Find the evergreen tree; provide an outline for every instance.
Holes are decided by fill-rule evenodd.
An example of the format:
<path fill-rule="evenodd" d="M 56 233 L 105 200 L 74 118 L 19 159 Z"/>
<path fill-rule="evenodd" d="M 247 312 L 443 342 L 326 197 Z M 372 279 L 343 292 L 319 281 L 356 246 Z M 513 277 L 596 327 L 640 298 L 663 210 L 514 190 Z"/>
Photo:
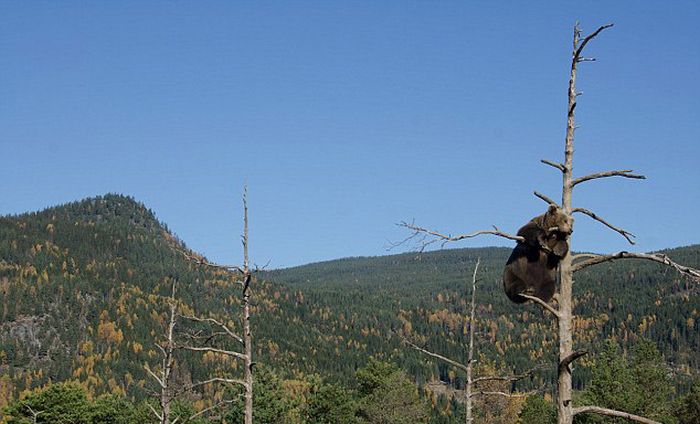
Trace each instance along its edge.
<path fill-rule="evenodd" d="M 689 393 L 682 397 L 675 403 L 674 414 L 678 420 L 678 424 L 695 424 L 700 423 L 700 381 L 697 381 Z"/>
<path fill-rule="evenodd" d="M 416 385 L 395 365 L 381 362 L 371 359 L 366 367 L 356 372 L 361 395 L 359 415 L 369 424 L 410 424 L 427 423 L 429 418 L 428 405 L 419 397 Z"/>
<path fill-rule="evenodd" d="M 597 405 L 607 408 L 624 411 L 667 423 L 676 423 L 670 411 L 670 397 L 673 391 L 672 384 L 664 367 L 665 363 L 655 344 L 647 340 L 640 339 L 633 349 L 632 356 L 629 360 L 621 353 L 618 344 L 609 339 L 596 361 L 593 370 L 593 379 L 583 394 L 584 403 Z M 580 424 L 599 423 L 613 423 L 626 424 L 627 420 L 620 418 L 613 418 L 587 414 L 576 417 L 575 422 Z"/>
<path fill-rule="evenodd" d="M 518 424 L 552 424 L 556 423 L 557 416 L 556 407 L 552 403 L 548 402 L 540 396 L 533 395 L 528 397 L 520 413 Z"/>
<path fill-rule="evenodd" d="M 304 411 L 304 416 L 307 423 L 324 424 L 332 424 L 339 423 L 352 424 L 360 422 L 356 416 L 358 409 L 357 402 L 352 393 L 346 388 L 336 384 L 324 384 L 311 392 L 306 404 Z"/>

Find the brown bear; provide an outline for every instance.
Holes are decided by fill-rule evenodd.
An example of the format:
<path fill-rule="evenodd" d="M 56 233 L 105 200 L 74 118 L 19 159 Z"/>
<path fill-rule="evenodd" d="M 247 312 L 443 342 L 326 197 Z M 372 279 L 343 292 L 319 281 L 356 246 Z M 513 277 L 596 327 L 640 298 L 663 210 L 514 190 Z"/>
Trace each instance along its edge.
<path fill-rule="evenodd" d="M 516 303 L 524 303 L 526 299 L 519 294 L 525 294 L 537 297 L 548 303 L 555 293 L 556 285 L 556 273 L 559 262 L 569 251 L 568 238 L 572 231 L 573 218 L 556 205 L 550 205 L 546 213 L 534 218 L 521 228 L 516 234 L 523 237 L 524 241 L 518 241 L 508 260 L 504 270 L 503 281 L 505 291 L 510 300 Z"/>

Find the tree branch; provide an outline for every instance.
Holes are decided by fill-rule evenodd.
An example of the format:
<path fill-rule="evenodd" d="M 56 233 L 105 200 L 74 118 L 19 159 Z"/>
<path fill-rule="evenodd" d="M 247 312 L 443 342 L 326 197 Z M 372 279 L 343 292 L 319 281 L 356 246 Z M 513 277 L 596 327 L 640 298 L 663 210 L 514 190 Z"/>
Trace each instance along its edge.
<path fill-rule="evenodd" d="M 161 388 L 165 388 L 165 385 L 162 379 L 157 376 L 150 368 L 147 363 L 145 365 L 144 363 L 144 368 L 158 383 Z"/>
<path fill-rule="evenodd" d="M 506 397 L 510 398 L 511 397 L 519 397 L 528 396 L 532 393 L 512 393 L 497 391 L 479 391 L 471 394 L 471 397 L 474 397 L 478 395 L 494 395 Z"/>
<path fill-rule="evenodd" d="M 577 272 L 590 266 L 605 262 L 621 259 L 643 259 L 655 262 L 674 268 L 680 273 L 690 277 L 700 282 L 700 270 L 681 265 L 671 260 L 668 256 L 659 253 L 655 254 L 637 253 L 622 251 L 613 254 L 605 255 L 594 255 L 589 259 L 577 263 L 572 265 L 572 272 Z"/>
<path fill-rule="evenodd" d="M 423 228 L 412 223 L 402 222 L 396 225 L 414 231 L 411 235 L 399 243 L 395 243 L 390 247 L 395 247 L 403 244 L 413 239 L 420 238 L 420 251 L 422 251 L 431 244 L 441 241 L 441 247 L 443 247 L 446 243 L 459 241 L 464 239 L 471 238 L 481 235 L 488 234 L 494 235 L 516 241 L 522 241 L 525 239 L 520 236 L 504 233 L 494 226 L 494 230 L 482 230 L 467 234 L 453 236 L 444 234 Z M 429 239 L 431 237 L 434 239 Z"/>
<path fill-rule="evenodd" d="M 480 382 L 489 381 L 494 381 L 515 382 L 531 376 L 539 369 L 543 367 L 540 365 L 538 365 L 524 373 L 516 375 L 510 376 L 492 376 L 480 377 L 471 381 L 475 384 Z"/>
<path fill-rule="evenodd" d="M 551 205 L 558 205 L 556 202 L 547 196 L 543 194 L 536 191 L 535 190 L 534 195 L 537 197 L 541 199 L 547 203 Z"/>
<path fill-rule="evenodd" d="M 573 188 L 578 184 L 586 181 L 596 179 L 617 176 L 634 179 L 647 179 L 644 175 L 635 174 L 631 174 L 632 170 L 614 170 L 612 171 L 608 171 L 592 174 L 585 176 L 573 179 L 571 186 Z"/>
<path fill-rule="evenodd" d="M 536 303 L 540 305 L 540 306 L 548 311 L 558 318 L 560 317 L 559 311 L 550 305 L 548 303 L 537 297 L 524 294 L 520 293 L 519 296 L 523 297 Z"/>
<path fill-rule="evenodd" d="M 427 350 L 418 346 L 406 338 L 405 337 L 401 337 L 404 343 L 408 345 L 414 349 L 419 351 L 427 355 L 440 360 L 464 371 L 467 372 L 467 366 L 456 361 L 450 359 L 446 357 L 433 352 Z"/>
<path fill-rule="evenodd" d="M 591 211 L 584 208 L 574 208 L 571 213 L 578 212 L 587 215 L 593 219 L 598 221 L 609 228 L 621 234 L 630 244 L 634 245 L 635 241 L 630 238 L 635 238 L 635 235 L 632 234 L 621 228 L 614 226 L 603 219 Z"/>
<path fill-rule="evenodd" d="M 232 338 L 238 341 L 239 343 L 244 344 L 243 339 L 239 336 L 231 331 L 226 325 L 219 321 L 213 318 L 201 318 L 194 316 L 189 316 L 179 315 L 183 318 L 194 321 L 198 322 L 202 322 L 211 323 L 216 325 L 222 328 L 225 332 L 228 335 Z"/>
<path fill-rule="evenodd" d="M 181 254 L 187 259 L 195 264 L 223 270 L 230 272 L 243 273 L 243 269 L 237 265 L 223 265 L 210 262 L 203 257 L 193 255 L 180 249 L 176 250 Z"/>
<path fill-rule="evenodd" d="M 563 172 L 565 171 L 565 167 L 563 164 L 551 161 L 544 159 L 542 159 L 541 162 L 545 164 L 553 167 L 558 169 Z"/>
<path fill-rule="evenodd" d="M 210 379 L 190 384 L 185 386 L 176 392 L 173 397 L 177 397 L 186 392 L 193 390 L 198 387 L 213 383 L 228 383 L 241 385 L 245 387 L 246 383 L 242 380 L 217 377 L 215 377 Z"/>
<path fill-rule="evenodd" d="M 184 422 L 185 423 L 186 423 L 202 415 L 223 405 L 230 404 L 236 401 L 236 399 L 225 399 L 213 405 L 203 409 L 196 413 L 188 417 Z"/>
<path fill-rule="evenodd" d="M 575 52 L 573 59 L 574 62 L 578 62 L 578 60 L 584 48 L 589 41 L 596 37 L 599 33 L 608 28 L 612 27 L 615 24 L 607 24 L 600 27 L 594 32 L 586 37 L 584 39 L 579 46 Z"/>
<path fill-rule="evenodd" d="M 584 406 L 582 407 L 573 408 L 572 412 L 574 416 L 578 414 L 587 413 L 594 413 L 608 416 L 625 418 L 629 420 L 646 424 L 661 424 L 661 423 L 647 418 L 624 412 L 600 407 L 596 406 Z"/>
<path fill-rule="evenodd" d="M 211 347 L 202 347 L 184 346 L 180 346 L 177 348 L 193 351 L 208 352 L 219 353 L 224 355 L 231 356 L 241 359 L 246 359 L 246 355 L 238 352 L 225 350 Z"/>
<path fill-rule="evenodd" d="M 163 419 L 162 418 L 161 414 L 158 413 L 152 405 L 149 404 L 151 403 L 146 402 L 147 405 L 159 421 Z"/>
<path fill-rule="evenodd" d="M 585 350 L 578 350 L 573 352 L 563 359 L 559 364 L 559 370 L 565 370 L 572 362 L 589 353 Z"/>

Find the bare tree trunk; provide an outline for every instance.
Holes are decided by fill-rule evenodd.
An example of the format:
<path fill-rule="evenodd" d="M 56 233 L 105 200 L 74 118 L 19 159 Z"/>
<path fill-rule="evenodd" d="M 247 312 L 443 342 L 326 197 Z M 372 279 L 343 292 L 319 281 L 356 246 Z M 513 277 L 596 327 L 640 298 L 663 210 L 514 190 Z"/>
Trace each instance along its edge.
<path fill-rule="evenodd" d="M 565 213 L 571 215 L 572 182 L 575 122 L 574 117 L 574 112 L 576 105 L 576 73 L 578 61 L 576 55 L 580 33 L 578 23 L 574 28 L 572 61 L 568 93 L 568 109 L 565 148 L 565 159 L 563 173 L 562 206 Z M 571 268 L 571 254 L 566 254 L 559 264 L 560 286 L 558 297 L 559 364 L 561 364 L 573 351 L 572 323 L 573 319 L 572 306 L 572 292 L 573 274 Z M 557 398 L 558 418 L 558 424 L 571 424 L 573 419 L 571 399 L 572 395 L 572 378 L 570 365 L 563 367 L 558 367 L 558 394 Z"/>
<path fill-rule="evenodd" d="M 466 391 L 465 395 L 466 399 L 465 407 L 466 411 L 466 424 L 473 424 L 472 407 L 472 386 L 473 382 L 472 375 L 472 370 L 474 351 L 474 331 L 475 311 L 476 277 L 481 259 L 478 259 L 474 271 L 472 281 L 472 290 L 471 305 L 469 325 L 469 344 L 468 357 L 466 365 L 467 370 L 466 371 L 467 376 Z"/>
<path fill-rule="evenodd" d="M 243 306 L 244 312 L 243 331 L 245 350 L 245 369 L 244 373 L 245 389 L 245 424 L 253 424 L 253 368 L 254 364 L 252 360 L 253 349 L 252 348 L 252 337 L 250 321 L 250 288 L 251 276 L 249 263 L 248 246 L 249 241 L 247 191 L 247 186 L 244 192 L 243 203 L 244 201 L 244 228 L 243 245 L 244 253 L 243 276 Z"/>
<path fill-rule="evenodd" d="M 170 420 L 172 393 L 172 388 L 170 383 L 174 358 L 173 354 L 174 350 L 174 329 L 176 324 L 177 308 L 175 297 L 175 281 L 173 284 L 172 295 L 170 305 L 170 317 L 168 327 L 167 343 L 165 349 L 165 353 L 163 361 L 163 385 L 161 393 L 161 407 L 162 411 L 161 424 L 170 424 Z"/>
<path fill-rule="evenodd" d="M 171 385 L 172 370 L 174 362 L 174 356 L 173 354 L 175 349 L 174 330 L 177 320 L 177 304 L 175 295 L 176 287 L 176 280 L 173 280 L 171 296 L 169 300 L 169 313 L 168 326 L 166 332 L 166 338 L 164 347 L 157 343 L 156 344 L 163 356 L 159 375 L 150 369 L 147 364 L 143 367 L 157 382 L 160 390 L 159 399 L 160 412 L 156 411 L 153 407 L 149 406 L 151 410 L 161 424 L 170 424 L 171 404 L 174 398 L 173 389 Z"/>

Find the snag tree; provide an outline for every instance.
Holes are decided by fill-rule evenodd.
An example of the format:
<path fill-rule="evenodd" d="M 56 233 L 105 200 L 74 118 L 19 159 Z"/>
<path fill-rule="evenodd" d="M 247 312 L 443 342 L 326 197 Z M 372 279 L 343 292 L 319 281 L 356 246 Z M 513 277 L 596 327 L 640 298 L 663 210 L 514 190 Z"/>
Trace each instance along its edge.
<path fill-rule="evenodd" d="M 622 251 L 610 254 L 568 254 L 563 257 L 559 265 L 559 287 L 552 304 L 543 301 L 537 297 L 520 294 L 554 315 L 558 323 L 559 357 L 557 369 L 557 398 L 558 424 L 572 424 L 575 415 L 589 413 L 625 418 L 636 422 L 652 424 L 657 422 L 647 418 L 624 412 L 591 405 L 574 407 L 572 403 L 572 363 L 588 352 L 581 350 L 574 350 L 573 333 L 573 279 L 574 273 L 597 264 L 624 259 L 641 259 L 656 262 L 673 268 L 682 274 L 700 281 L 700 271 L 677 263 L 665 255 L 640 253 Z M 603 25 L 589 35 L 582 37 L 580 27 L 577 22 L 573 31 L 573 44 L 568 92 L 567 122 L 563 163 L 547 160 L 540 161 L 560 171 L 562 175 L 562 194 L 560 206 L 568 216 L 580 213 L 588 216 L 624 237 L 630 244 L 634 244 L 634 235 L 623 229 L 611 224 L 595 213 L 585 208 L 572 206 L 572 194 L 575 187 L 585 182 L 608 177 L 619 177 L 635 179 L 645 179 L 643 175 L 634 174 L 632 170 L 617 170 L 605 171 L 574 178 L 573 169 L 575 122 L 575 111 L 579 94 L 576 89 L 577 66 L 581 63 L 596 60 L 583 55 L 584 48 L 603 31 L 613 26 L 612 24 Z M 454 236 L 426 229 L 411 223 L 404 222 L 399 224 L 413 232 L 406 240 L 416 239 L 420 241 L 422 249 L 435 242 L 447 243 L 474 237 L 484 234 L 490 234 L 518 241 L 523 241 L 522 237 L 505 233 L 498 229 L 478 231 L 468 234 Z M 536 191 L 535 195 L 549 204 L 558 204 L 554 200 Z"/>
<path fill-rule="evenodd" d="M 479 388 L 481 383 L 494 382 L 507 383 L 511 385 L 520 380 L 531 376 L 535 372 L 536 368 L 532 369 L 525 373 L 509 376 L 485 376 L 473 378 L 473 366 L 476 362 L 475 355 L 474 340 L 476 308 L 476 298 L 477 276 L 480 260 L 477 260 L 472 277 L 472 284 L 470 308 L 468 335 L 469 342 L 466 361 L 464 362 L 457 361 L 419 346 L 404 336 L 402 339 L 405 344 L 421 353 L 450 365 L 462 371 L 466 374 L 466 379 L 464 393 L 465 415 L 465 424 L 474 424 L 474 416 L 473 411 L 474 399 L 478 396 L 500 396 L 504 398 L 508 398 L 528 395 L 528 393 L 512 393 L 506 390 L 499 390 L 491 388 Z"/>

